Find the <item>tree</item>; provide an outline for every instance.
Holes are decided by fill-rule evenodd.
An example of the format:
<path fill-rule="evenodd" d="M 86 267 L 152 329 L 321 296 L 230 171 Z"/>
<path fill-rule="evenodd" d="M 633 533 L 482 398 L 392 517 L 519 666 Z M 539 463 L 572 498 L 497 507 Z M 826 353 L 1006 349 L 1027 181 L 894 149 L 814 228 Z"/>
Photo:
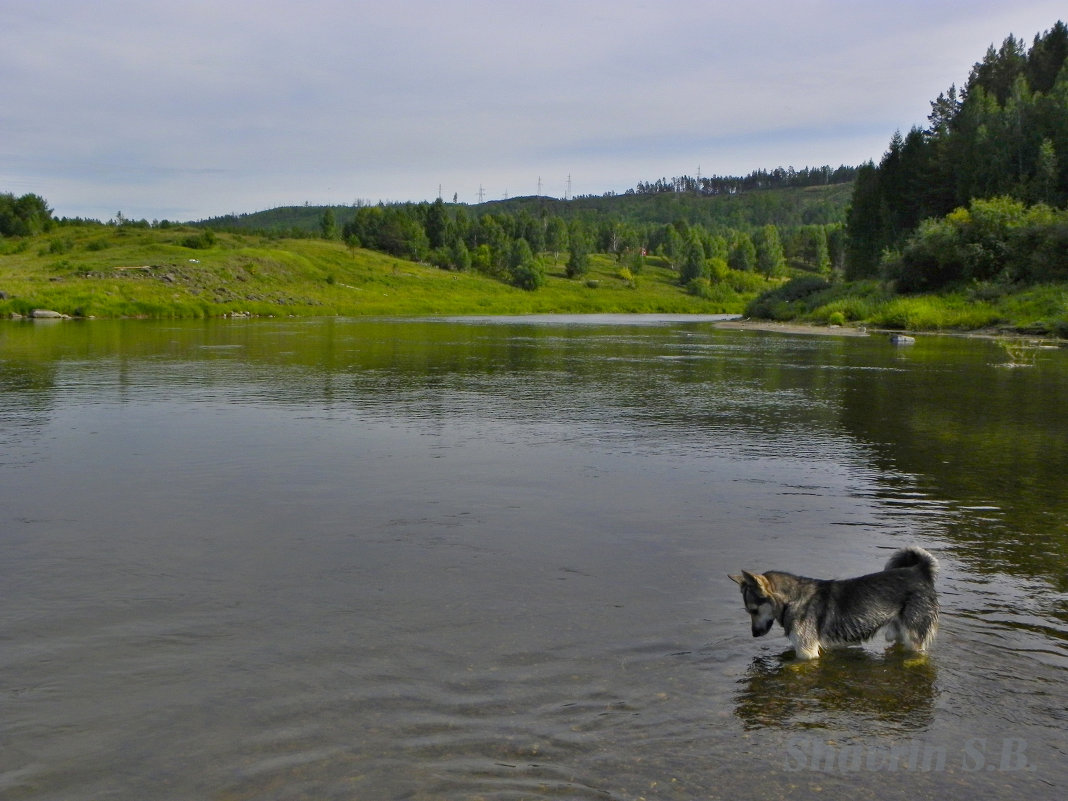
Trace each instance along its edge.
<path fill-rule="evenodd" d="M 50 230 L 53 226 L 52 211 L 41 196 L 34 194 L 26 194 L 17 198 L 11 193 L 0 194 L 0 236 L 28 236 Z"/>
<path fill-rule="evenodd" d="M 487 245 L 490 256 L 489 272 L 503 273 L 506 267 L 510 241 L 507 233 L 499 220 L 492 215 L 484 214 L 479 220 L 474 234 L 477 245 Z"/>
<path fill-rule="evenodd" d="M 513 240 L 509 253 L 508 266 L 510 270 L 533 262 L 534 258 L 532 250 L 527 240 L 523 238 Z"/>
<path fill-rule="evenodd" d="M 854 186 L 851 204 L 847 213 L 846 278 L 851 281 L 877 275 L 880 255 L 886 244 L 883 222 L 883 205 L 879 182 L 879 173 L 874 164 L 870 161 L 859 168 Z"/>
<path fill-rule="evenodd" d="M 415 218 L 407 207 L 388 207 L 384 213 L 377 230 L 374 235 L 375 248 L 393 255 L 421 262 L 428 256 L 429 243 L 423 227 L 419 220 Z"/>
<path fill-rule="evenodd" d="M 476 248 L 471 258 L 472 266 L 477 271 L 488 274 L 493 272 L 492 254 L 491 249 L 488 244 L 479 244 Z"/>
<path fill-rule="evenodd" d="M 669 225 L 665 227 L 664 236 L 663 253 L 668 258 L 671 268 L 678 270 L 683 253 L 684 240 L 674 225 Z"/>
<path fill-rule="evenodd" d="M 589 272 L 590 264 L 590 244 L 587 237 L 579 225 L 573 224 L 569 233 L 569 256 L 566 268 L 566 274 L 569 279 L 583 276 Z"/>
<path fill-rule="evenodd" d="M 536 289 L 543 285 L 545 280 L 544 272 L 535 259 L 529 244 L 523 237 L 513 241 L 509 256 L 508 266 L 512 283 L 517 287 L 531 291 Z"/>
<path fill-rule="evenodd" d="M 1058 160 L 1052 141 L 1047 138 L 1042 141 L 1039 150 L 1032 191 L 1032 200 L 1052 205 L 1056 204 L 1057 192 Z"/>
<path fill-rule="evenodd" d="M 705 263 L 705 251 L 702 243 L 696 232 L 691 229 L 682 250 L 682 256 L 679 271 L 679 281 L 684 286 L 694 279 L 707 277 L 707 269 Z"/>
<path fill-rule="evenodd" d="M 757 249 L 757 265 L 760 272 L 769 277 L 781 276 L 785 271 L 786 263 L 777 227 L 772 224 L 766 224 L 759 232 L 758 240 L 755 244 Z"/>
<path fill-rule="evenodd" d="M 706 254 L 708 258 L 717 258 L 726 261 L 729 256 L 729 247 L 726 238 L 721 235 L 714 235 L 709 238 L 706 250 Z"/>
<path fill-rule="evenodd" d="M 644 270 L 646 258 L 644 248 L 635 248 L 631 253 L 628 267 L 633 275 L 640 275 Z"/>
<path fill-rule="evenodd" d="M 442 247 L 446 244 L 446 234 L 449 221 L 448 213 L 440 196 L 434 203 L 427 206 L 425 212 L 425 221 L 424 225 L 429 247 L 434 249 Z"/>
<path fill-rule="evenodd" d="M 731 269 L 750 273 L 756 269 L 757 255 L 755 246 L 749 234 L 745 232 L 739 232 L 736 236 L 728 257 L 728 264 Z"/>
<path fill-rule="evenodd" d="M 829 246 L 826 229 L 824 226 L 817 226 L 814 231 L 815 245 L 816 269 L 821 274 L 830 274 L 832 265 Z"/>
<path fill-rule="evenodd" d="M 466 271 L 470 269 L 472 265 L 472 257 L 466 245 L 462 239 L 457 238 L 449 249 L 450 259 L 453 269 L 460 271 Z"/>
<path fill-rule="evenodd" d="M 1022 41 L 1010 35 L 997 50 L 991 45 L 982 61 L 974 65 L 963 91 L 952 86 L 932 103 L 926 130 L 912 130 L 906 138 L 896 133 L 880 166 L 866 165 L 858 170 L 851 207 L 847 216 L 848 251 L 846 278 L 877 276 L 884 253 L 900 251 L 925 220 L 943 217 L 975 200 L 1006 196 L 1024 201 L 1062 204 L 1068 196 L 1068 166 L 1063 157 L 1068 148 L 1068 26 L 1059 21 L 1050 31 L 1036 37 L 1029 52 Z"/>
<path fill-rule="evenodd" d="M 519 211 L 515 218 L 515 237 L 525 239 L 534 253 L 538 253 L 544 249 L 545 239 L 544 226 L 542 221 L 534 218 L 526 208 Z"/>
<path fill-rule="evenodd" d="M 844 273 L 846 260 L 847 241 L 845 227 L 841 224 L 825 227 L 828 248 L 832 273 L 840 275 Z"/>
<path fill-rule="evenodd" d="M 560 217 L 555 215 L 548 218 L 545 228 L 545 246 L 547 250 L 553 252 L 554 261 L 559 258 L 559 253 L 568 247 L 568 230 L 566 222 Z"/>
<path fill-rule="evenodd" d="M 1062 21 L 1058 21 L 1051 30 L 1042 35 L 1036 35 L 1031 49 L 1027 57 L 1025 72 L 1031 89 L 1037 93 L 1049 93 L 1055 85 L 1062 66 L 1068 58 L 1068 26 Z"/>
<path fill-rule="evenodd" d="M 338 238 L 338 228 L 336 222 L 334 211 L 331 207 L 327 207 L 323 213 L 320 223 L 320 230 L 322 238 L 330 240 Z"/>

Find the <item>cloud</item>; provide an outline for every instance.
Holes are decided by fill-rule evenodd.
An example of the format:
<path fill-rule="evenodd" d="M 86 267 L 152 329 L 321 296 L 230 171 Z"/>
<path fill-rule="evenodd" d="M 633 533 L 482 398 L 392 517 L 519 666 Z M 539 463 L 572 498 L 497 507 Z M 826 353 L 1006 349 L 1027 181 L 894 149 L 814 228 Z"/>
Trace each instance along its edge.
<path fill-rule="evenodd" d="M 188 219 L 289 203 L 424 199 L 443 194 L 474 202 L 481 184 L 489 197 L 533 193 L 541 176 L 544 192 L 562 195 L 570 172 L 575 192 L 622 191 L 640 181 L 683 173 L 734 174 L 764 167 L 851 163 L 879 157 L 894 130 L 923 122 L 931 99 L 953 82 L 960 84 L 988 46 L 1015 32 L 1026 40 L 1057 22 L 1059 7 L 1049 2 L 918 2 L 862 4 L 841 0 L 741 3 L 616 0 L 507 2 L 340 1 L 153 4 L 43 0 L 9 13 L 0 34 L 0 126 L 0 191 L 36 191 L 63 215 L 109 217 L 119 208 L 129 217 Z"/>

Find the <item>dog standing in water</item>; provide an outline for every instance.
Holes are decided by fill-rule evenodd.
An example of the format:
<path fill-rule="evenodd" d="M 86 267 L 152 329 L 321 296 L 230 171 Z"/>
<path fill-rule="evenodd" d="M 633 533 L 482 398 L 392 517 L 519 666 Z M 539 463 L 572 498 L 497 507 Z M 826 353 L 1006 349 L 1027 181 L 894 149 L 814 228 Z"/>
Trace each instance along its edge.
<path fill-rule="evenodd" d="M 820 580 L 777 571 L 755 574 L 744 571 L 728 577 L 740 585 L 745 607 L 751 618 L 753 637 L 764 636 L 777 621 L 791 640 L 800 659 L 814 659 L 828 646 L 864 642 L 885 627 L 887 641 L 921 652 L 929 647 L 937 631 L 939 608 L 933 578 L 938 569 L 937 559 L 920 547 L 908 547 L 894 553 L 883 571 L 844 580 Z"/>

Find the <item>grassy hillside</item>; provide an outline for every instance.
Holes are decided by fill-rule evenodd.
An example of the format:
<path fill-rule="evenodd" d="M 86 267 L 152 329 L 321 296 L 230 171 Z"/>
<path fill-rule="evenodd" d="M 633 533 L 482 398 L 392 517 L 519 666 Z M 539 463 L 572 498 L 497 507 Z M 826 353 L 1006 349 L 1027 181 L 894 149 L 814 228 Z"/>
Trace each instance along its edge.
<path fill-rule="evenodd" d="M 350 250 L 340 243 L 315 239 L 278 239 L 259 235 L 211 234 L 184 227 L 90 226 L 58 226 L 47 234 L 0 241 L 0 317 L 29 314 L 36 309 L 47 309 L 73 316 L 170 318 L 218 316 L 236 313 L 263 315 L 389 315 L 650 312 L 703 313 L 741 312 L 748 301 L 774 284 L 749 274 L 733 273 L 703 300 L 679 287 L 676 274 L 654 257 L 639 276 L 627 276 L 614 258 L 593 255 L 590 274 L 579 280 L 566 279 L 562 265 L 549 266 L 547 285 L 531 293 L 481 274 L 450 272 L 362 249 Z"/>

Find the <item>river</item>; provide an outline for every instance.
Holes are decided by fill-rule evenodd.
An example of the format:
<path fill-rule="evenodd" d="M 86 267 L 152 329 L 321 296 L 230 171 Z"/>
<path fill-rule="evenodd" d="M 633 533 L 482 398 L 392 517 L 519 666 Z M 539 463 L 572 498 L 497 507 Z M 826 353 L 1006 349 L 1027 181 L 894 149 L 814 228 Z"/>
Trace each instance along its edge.
<path fill-rule="evenodd" d="M 702 318 L 550 317 L 493 319 L 4 322 L 0 326 L 0 789 L 4 799 L 780 799 L 1054 799 L 1068 789 L 1068 351 L 1036 348 L 1019 368 L 996 341 L 930 336 L 897 348 L 882 337 L 852 338 L 725 330 Z M 798 664 L 780 630 L 755 640 L 730 571 L 776 569 L 829 579 L 871 572 L 909 543 L 922 545 L 938 557 L 942 623 L 926 657 L 887 651 L 880 640 Z"/>

